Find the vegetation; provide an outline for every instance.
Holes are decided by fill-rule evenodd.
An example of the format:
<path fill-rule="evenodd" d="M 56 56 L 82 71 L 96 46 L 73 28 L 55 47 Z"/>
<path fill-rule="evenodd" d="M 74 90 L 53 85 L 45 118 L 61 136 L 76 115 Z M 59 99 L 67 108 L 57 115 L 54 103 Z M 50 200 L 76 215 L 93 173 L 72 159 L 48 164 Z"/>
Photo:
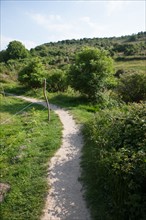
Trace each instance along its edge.
<path fill-rule="evenodd" d="M 36 88 L 42 86 L 43 79 L 44 79 L 46 75 L 44 67 L 39 59 L 40 58 L 34 58 L 31 62 L 20 71 L 19 74 L 18 80 L 25 85 L 28 86 Z"/>
<path fill-rule="evenodd" d="M 0 56 L 1 90 L 28 96 L 42 97 L 42 80 L 46 77 L 49 101 L 66 108 L 71 112 L 76 120 L 84 125 L 84 139 L 85 145 L 83 149 L 82 167 L 83 171 L 82 179 L 84 183 L 86 191 L 86 197 L 91 210 L 93 219 L 98 220 L 144 220 L 146 217 L 145 205 L 146 163 L 145 159 L 146 149 L 146 107 L 145 103 L 146 99 L 146 74 L 145 59 L 146 46 L 145 42 L 146 32 L 138 32 L 140 33 L 127 36 L 107 38 L 96 38 L 90 39 L 86 38 L 78 40 L 66 40 L 55 43 L 49 43 L 41 45 L 29 51 L 23 50 L 28 55 L 21 56 L 19 53 L 23 47 L 17 42 L 11 43 L 6 50 L 0 52 Z M 18 110 L 26 106 L 26 103 L 6 97 L 2 97 L 2 119 L 7 123 L 3 124 L 2 137 L 2 182 L 10 183 L 11 189 L 2 204 L 2 213 L 3 219 L 38 219 L 39 214 L 40 215 L 46 188 L 46 184 L 45 180 L 46 170 L 45 163 L 59 145 L 60 141 L 60 124 L 55 116 L 51 117 L 51 122 L 49 126 L 46 121 L 47 117 L 42 108 L 35 105 L 34 108 L 29 107 L 24 113 L 14 115 Z M 13 57 L 8 55 L 10 45 L 14 45 L 14 50 L 20 46 L 20 48 Z M 6 120 L 11 116 L 13 116 L 10 121 Z M 41 126 L 43 121 L 44 130 Z M 52 135 L 48 137 L 48 132 Z M 32 171 L 36 169 L 36 173 Z M 34 189 L 38 189 L 36 193 Z"/>
<path fill-rule="evenodd" d="M 129 220 L 129 219 L 133 220 L 140 219 L 144 220 L 146 216 L 145 210 L 146 200 L 146 193 L 145 189 L 146 179 L 146 160 L 145 162 L 146 152 L 146 104 L 135 104 L 111 110 L 103 110 L 97 113 L 93 120 L 87 123 L 84 132 L 86 141 L 83 153 L 83 159 L 82 164 L 84 171 L 83 179 L 86 184 L 87 190 L 86 192 L 90 208 L 91 208 L 94 219 L 115 220 Z"/>
<path fill-rule="evenodd" d="M 30 104 L 15 98 L 1 96 L 1 120 L 2 125 L 1 134 L 1 147 L 0 151 L 1 159 L 1 182 L 6 183 L 10 185 L 10 191 L 6 195 L 1 205 L 1 220 L 27 219 L 34 220 L 39 219 L 43 208 L 45 195 L 48 189 L 46 177 L 47 176 L 48 160 L 51 157 L 61 144 L 61 124 L 56 115 L 51 111 L 51 122 L 48 124 L 47 116 L 47 112 L 43 107 L 36 104 Z"/>
<path fill-rule="evenodd" d="M 14 41 L 10 42 L 6 50 L 7 51 L 2 51 L 0 55 L 1 55 L 0 57 L 2 61 L 7 61 L 11 59 L 21 59 L 25 58 L 29 56 L 29 52 L 28 51 L 22 43 L 18 41 Z"/>
<path fill-rule="evenodd" d="M 70 81 L 71 86 L 76 90 L 80 91 L 82 94 L 87 95 L 88 99 L 95 101 L 99 101 L 101 94 L 101 92 L 103 92 L 106 85 L 106 79 L 112 75 L 113 71 L 113 64 L 112 60 L 107 54 L 105 51 L 92 48 L 85 48 L 84 50 L 78 53 L 77 54 L 74 65 L 72 65 L 70 71 L 69 75 Z"/>
<path fill-rule="evenodd" d="M 67 88 L 68 87 L 67 78 L 65 71 L 58 69 L 53 69 L 51 70 L 50 70 L 47 76 L 47 90 L 50 92 L 64 92 Z"/>
<path fill-rule="evenodd" d="M 133 71 L 132 73 L 128 73 L 121 75 L 117 88 L 117 90 L 123 101 L 128 102 L 140 102 L 142 100 L 146 100 L 146 74 L 140 73 L 142 74 Z"/>

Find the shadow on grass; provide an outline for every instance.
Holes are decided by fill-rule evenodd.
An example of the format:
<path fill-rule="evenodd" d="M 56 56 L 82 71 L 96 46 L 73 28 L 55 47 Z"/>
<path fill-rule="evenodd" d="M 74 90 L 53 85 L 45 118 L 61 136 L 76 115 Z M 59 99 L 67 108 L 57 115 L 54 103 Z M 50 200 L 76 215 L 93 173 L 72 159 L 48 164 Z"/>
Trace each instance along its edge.
<path fill-rule="evenodd" d="M 16 87 L 6 88 L 5 87 L 5 92 L 18 95 L 23 95 L 29 91 L 30 91 L 30 88 L 22 86 L 14 86 Z"/>
<path fill-rule="evenodd" d="M 12 115 L 17 114 L 15 113 L 20 114 L 21 114 L 25 111 L 26 112 L 30 110 L 31 108 L 35 108 L 37 110 L 42 110 L 44 107 L 35 103 L 31 103 L 16 99 L 17 98 L 12 98 L 12 97 L 10 98 L 6 96 L 5 96 L 2 102 L 1 101 L 0 111 L 3 112 L 7 112 Z"/>
<path fill-rule="evenodd" d="M 76 107 L 80 105 L 85 105 L 89 104 L 89 103 L 86 97 L 80 96 L 77 97 L 73 96 L 75 97 L 65 94 L 59 94 L 50 98 L 49 99 L 51 103 L 58 105 L 62 107 L 70 108 L 72 107 Z"/>
<path fill-rule="evenodd" d="M 87 98 L 86 96 L 77 95 L 68 93 L 51 93 L 47 92 L 49 101 L 51 103 L 59 106 L 63 108 L 68 108 L 66 109 L 71 110 L 74 108 L 85 110 L 89 112 L 94 112 L 98 111 L 98 107 L 97 105 L 93 105 Z M 34 89 L 26 87 L 23 87 L 19 85 L 19 86 L 11 88 L 8 88 L 4 91 L 13 94 L 19 95 L 28 96 L 36 98 L 41 98 L 43 97 L 43 93 L 42 88 L 38 89 Z"/>
<path fill-rule="evenodd" d="M 99 106 L 98 105 L 94 105 L 90 102 L 89 101 L 85 96 L 79 96 L 77 97 L 73 96 L 75 97 L 65 94 L 61 94 L 54 96 L 48 100 L 53 104 L 55 104 L 61 107 L 68 108 L 66 109 L 72 110 L 74 108 L 87 111 L 90 112 L 95 112 L 99 110 Z"/>

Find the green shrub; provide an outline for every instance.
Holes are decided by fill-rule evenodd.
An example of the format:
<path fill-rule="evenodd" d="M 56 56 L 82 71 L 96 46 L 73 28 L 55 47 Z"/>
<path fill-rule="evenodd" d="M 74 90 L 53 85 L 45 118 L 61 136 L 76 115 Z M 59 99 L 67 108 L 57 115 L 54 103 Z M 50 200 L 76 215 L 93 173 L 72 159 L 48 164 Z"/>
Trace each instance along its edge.
<path fill-rule="evenodd" d="M 90 100 L 95 101 L 99 101 L 101 93 L 108 84 L 109 87 L 109 83 L 113 80 L 109 79 L 112 78 L 113 70 L 113 61 L 111 57 L 109 57 L 106 51 L 93 48 L 86 48 L 79 52 L 78 52 L 75 58 L 75 62 L 71 67 L 69 73 L 69 81 L 71 86 L 76 90 L 87 96 Z"/>
<path fill-rule="evenodd" d="M 146 218 L 145 206 L 146 208 L 146 192 L 145 188 L 146 182 L 146 112 L 146 104 L 132 104 L 134 105 L 125 106 L 121 109 L 111 110 L 104 110 L 98 113 L 95 118 L 86 124 L 84 132 L 86 142 L 83 153 L 83 159 L 82 166 L 84 171 L 83 174 L 83 180 L 85 181 L 87 189 L 87 195 L 94 219 L 99 220 L 138 220 L 136 219 L 143 220 Z"/>
<path fill-rule="evenodd" d="M 46 72 L 44 67 L 39 58 L 36 58 L 32 59 L 28 65 L 27 65 L 19 72 L 18 79 L 21 83 L 27 86 L 34 87 L 34 88 L 41 87 L 43 81 L 46 76 Z"/>
<path fill-rule="evenodd" d="M 66 76 L 64 71 L 59 69 L 51 69 L 53 70 L 49 71 L 49 73 L 47 77 L 47 90 L 50 92 L 59 92 L 57 91 L 63 92 L 67 89 L 68 85 L 67 86 L 67 81 Z"/>
<path fill-rule="evenodd" d="M 129 73 L 127 71 L 127 73 L 120 76 L 119 82 L 117 86 L 117 89 L 118 93 L 121 97 L 123 101 L 128 102 L 139 102 L 143 100 L 146 100 L 146 74 L 142 73 L 135 73 L 137 72 Z"/>

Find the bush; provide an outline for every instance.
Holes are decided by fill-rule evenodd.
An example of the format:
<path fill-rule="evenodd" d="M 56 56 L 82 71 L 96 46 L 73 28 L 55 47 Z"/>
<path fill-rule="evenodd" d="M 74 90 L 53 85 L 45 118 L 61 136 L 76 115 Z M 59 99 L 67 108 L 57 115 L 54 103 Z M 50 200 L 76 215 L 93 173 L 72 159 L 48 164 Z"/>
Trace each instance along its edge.
<path fill-rule="evenodd" d="M 103 92 L 104 89 L 111 80 L 109 80 L 113 73 L 113 61 L 111 57 L 110 58 L 106 52 L 106 51 L 101 50 L 93 48 L 86 48 L 77 54 L 75 58 L 75 64 L 72 65 L 69 72 L 69 81 L 71 86 L 76 90 L 87 96 L 90 100 L 95 101 L 99 101 L 101 92 Z"/>
<path fill-rule="evenodd" d="M 123 101 L 128 102 L 139 102 L 143 100 L 146 100 L 146 74 L 142 73 L 138 73 L 134 72 L 135 73 L 129 73 L 121 75 L 120 78 L 119 83 L 117 87 L 118 94 L 120 95 Z"/>
<path fill-rule="evenodd" d="M 34 88 L 41 87 L 43 81 L 46 76 L 46 72 L 44 67 L 39 58 L 36 58 L 32 59 L 30 63 L 26 66 L 19 72 L 18 79 L 21 83 L 27 86 L 34 87 Z"/>
<path fill-rule="evenodd" d="M 83 180 L 85 181 L 87 189 L 87 195 L 94 219 L 113 220 L 138 220 L 136 219 L 143 220 L 146 218 L 145 206 L 146 208 L 146 191 L 145 187 L 146 183 L 146 110 L 146 104 L 134 104 L 127 106 L 125 106 L 121 109 L 111 110 L 104 110 L 98 113 L 93 120 L 92 120 L 85 126 L 84 132 L 86 143 L 84 149 L 82 166 L 84 171 L 83 174 Z"/>
<path fill-rule="evenodd" d="M 66 76 L 64 71 L 59 69 L 54 69 L 50 71 L 47 77 L 47 90 L 50 92 L 59 92 L 57 91 L 63 92 L 67 89 L 68 85 L 67 86 L 67 81 Z"/>

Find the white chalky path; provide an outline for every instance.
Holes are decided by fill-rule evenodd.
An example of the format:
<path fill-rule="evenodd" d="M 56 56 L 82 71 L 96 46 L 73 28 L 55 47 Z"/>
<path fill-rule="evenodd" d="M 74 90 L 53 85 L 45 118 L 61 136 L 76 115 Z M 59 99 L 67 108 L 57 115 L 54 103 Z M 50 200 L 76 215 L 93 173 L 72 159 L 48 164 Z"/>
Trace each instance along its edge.
<path fill-rule="evenodd" d="M 90 220 L 90 215 L 83 198 L 82 186 L 78 180 L 80 176 L 80 165 L 81 149 L 83 145 L 82 135 L 81 134 L 79 125 L 76 125 L 71 115 L 66 110 L 59 108 L 55 105 L 51 105 L 51 107 L 60 118 L 63 125 L 63 131 L 62 144 L 60 148 L 52 158 L 50 161 L 48 175 L 48 183 L 50 187 L 47 198 L 46 197 L 46 202 L 41 220 Z M 16 96 L 30 102 L 35 102 L 41 104 L 45 106 L 45 102 L 31 98 Z"/>

